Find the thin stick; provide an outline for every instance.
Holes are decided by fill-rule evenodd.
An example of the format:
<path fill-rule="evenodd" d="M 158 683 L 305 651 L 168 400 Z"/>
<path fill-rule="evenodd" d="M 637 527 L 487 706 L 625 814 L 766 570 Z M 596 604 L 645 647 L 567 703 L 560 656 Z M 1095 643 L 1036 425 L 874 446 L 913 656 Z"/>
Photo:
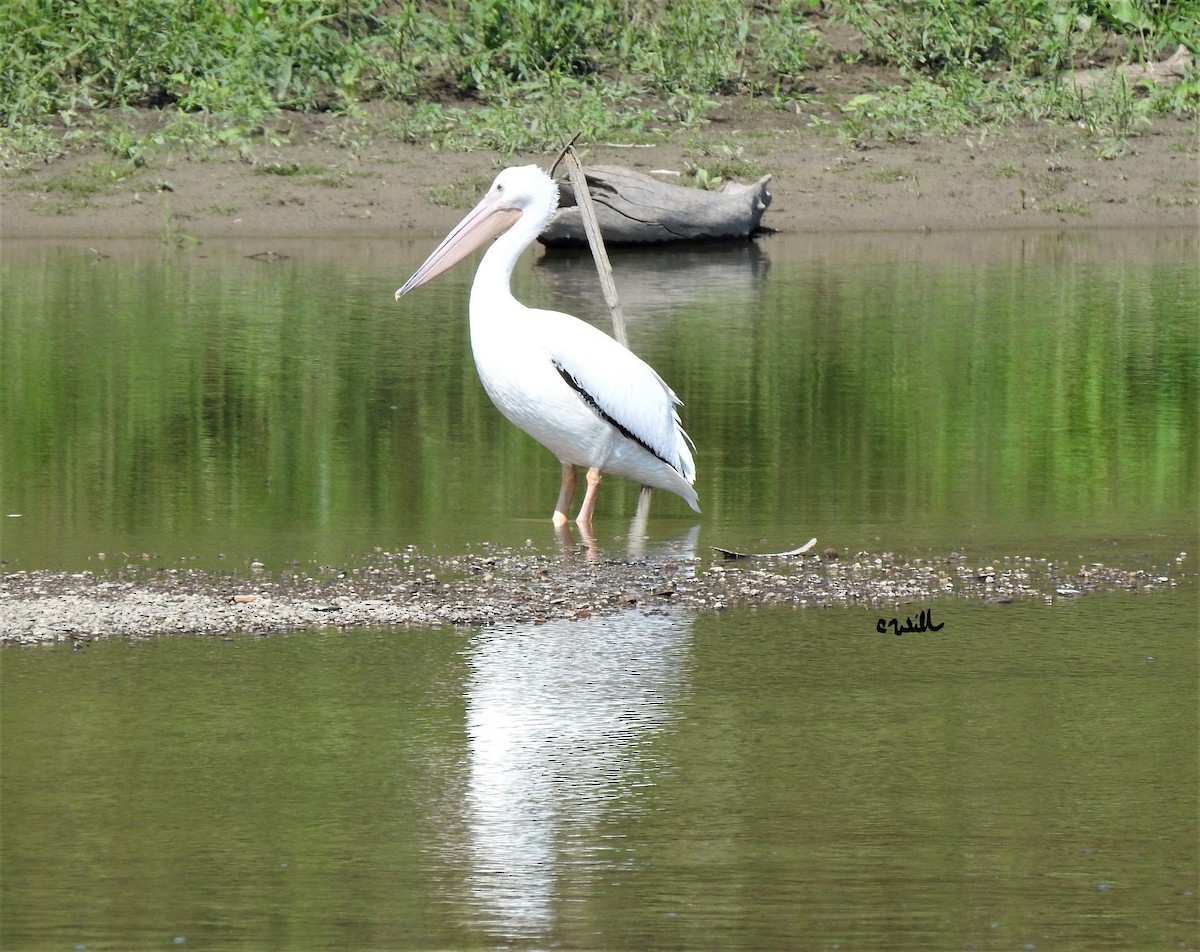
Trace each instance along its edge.
<path fill-rule="evenodd" d="M 604 245 L 601 231 L 582 167 L 574 148 L 578 133 L 564 145 L 551 170 L 552 176 L 561 161 L 566 160 L 569 178 L 573 187 L 590 248 L 597 268 L 604 298 L 612 319 L 614 338 L 628 350 L 629 344 L 624 317 L 620 305 L 611 265 Z M 642 485 L 637 509 L 643 524 L 648 516 L 652 488 Z"/>
<path fill-rule="evenodd" d="M 569 177 L 574 190 L 588 240 L 597 268 L 604 298 L 611 314 L 615 339 L 628 349 L 628 338 L 609 259 L 604 244 L 595 210 L 581 165 L 573 146 L 574 138 L 564 146 L 560 159 L 554 165 L 565 158 Z"/>
<path fill-rule="evenodd" d="M 572 147 L 581 134 L 581 132 L 576 132 L 568 142 L 564 143 L 551 166 L 548 174 L 553 178 L 568 149 Z"/>

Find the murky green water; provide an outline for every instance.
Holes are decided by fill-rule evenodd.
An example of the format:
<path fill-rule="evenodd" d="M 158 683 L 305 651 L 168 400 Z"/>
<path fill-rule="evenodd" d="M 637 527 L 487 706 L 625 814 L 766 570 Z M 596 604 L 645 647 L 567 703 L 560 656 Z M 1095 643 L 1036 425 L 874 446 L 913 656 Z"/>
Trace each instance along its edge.
<path fill-rule="evenodd" d="M 9 948 L 1180 949 L 1197 947 L 1197 588 L 1192 580 L 1170 593 L 1094 596 L 1054 605 L 930 604 L 943 630 L 893 637 L 862 609 L 646 614 L 516 629 L 307 632 L 268 638 L 183 638 L 0 652 L 0 947 Z M 770 238 L 751 248 L 615 258 L 634 345 L 680 392 L 698 449 L 699 543 L 778 551 L 816 536 L 822 548 L 1041 555 L 1151 567 L 1199 557 L 1200 287 L 1194 234 Z M 272 242 L 178 250 L 141 244 L 3 247 L 0 270 L 0 555 L 7 569 L 100 569 L 118 564 L 339 565 L 366 551 L 412 544 L 454 551 L 480 541 L 558 551 L 547 519 L 559 482 L 556 462 L 493 411 L 474 376 L 462 310 L 470 274 L 448 275 L 398 306 L 390 295 L 431 247 L 431 237 L 391 244 Z M 518 273 L 519 296 L 604 321 L 587 259 L 552 259 Z M 610 479 L 595 524 L 601 548 L 623 555 L 637 491 Z M 678 539 L 698 523 L 682 502 L 656 493 L 650 541 Z"/>
<path fill-rule="evenodd" d="M 1171 551 L 1195 533 L 1200 417 L 1200 278 L 1194 234 L 895 237 L 768 239 L 749 249 L 617 256 L 616 267 L 635 345 L 686 400 L 685 422 L 697 445 L 702 543 L 778 552 L 811 538 L 843 550 L 1006 546 L 1034 556 L 1131 546 Z M 155 244 L 102 246 L 112 257 L 98 259 L 83 247 L 6 247 L 0 262 L 0 510 L 0 553 L 12 566 L 85 568 L 144 555 L 163 564 L 333 563 L 378 546 L 545 542 L 559 478 L 557 462 L 492 408 L 477 381 L 466 338 L 466 267 L 397 305 L 390 294 L 428 251 L 430 238 L 395 244 L 271 243 L 172 250 Z M 606 322 L 589 259 L 579 258 L 519 269 L 518 296 Z M 609 480 L 598 511 L 600 539 L 626 530 L 637 489 Z M 650 531 L 672 536 L 695 523 L 684 503 L 658 493 Z M 269 248 L 289 255 L 273 262 L 245 256 Z"/>
<path fill-rule="evenodd" d="M 477 631 L 303 632 L 285 636 L 97 642 L 78 654 L 62 647 L 4 653 L 1 945 L 6 949 L 238 948 L 383 949 L 581 948 L 586 949 L 1195 949 L 1197 902 L 1197 667 L 1193 596 L 1174 592 L 1153 598 L 1103 594 L 1056 606 L 934 603 L 939 633 L 878 635 L 875 616 L 861 609 L 785 610 L 700 615 L 629 612 L 618 618 Z"/>

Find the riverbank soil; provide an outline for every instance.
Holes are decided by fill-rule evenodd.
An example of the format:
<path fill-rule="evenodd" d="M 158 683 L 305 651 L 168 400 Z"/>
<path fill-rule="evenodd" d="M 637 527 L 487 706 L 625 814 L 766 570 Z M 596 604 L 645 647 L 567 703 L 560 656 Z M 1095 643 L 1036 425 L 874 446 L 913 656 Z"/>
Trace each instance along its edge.
<path fill-rule="evenodd" d="M 762 222 L 765 228 L 787 233 L 843 231 L 924 231 L 977 229 L 1195 228 L 1200 225 L 1200 149 L 1195 118 L 1160 117 L 1117 146 L 1100 143 L 1079 127 L 1029 123 L 969 130 L 960 134 L 852 145 L 808 115 L 768 108 L 751 99 L 729 100 L 698 130 L 671 134 L 650 145 L 579 144 L 585 163 L 621 165 L 687 184 L 690 169 L 719 169 L 735 153 L 745 182 L 770 173 L 772 202 Z M 553 162 L 551 152 L 503 156 L 490 150 L 453 152 L 376 137 L 354 149 L 342 146 L 347 119 L 319 114 L 294 114 L 279 122 L 279 133 L 248 148 L 191 152 L 183 147 L 155 149 L 136 166 L 92 144 L 47 164 L 5 172 L 0 193 L 0 235 L 5 239 L 101 240 L 105 238 L 438 237 L 461 216 L 502 165 Z M 158 113 L 122 114 L 118 118 L 147 133 L 163 122 Z"/>

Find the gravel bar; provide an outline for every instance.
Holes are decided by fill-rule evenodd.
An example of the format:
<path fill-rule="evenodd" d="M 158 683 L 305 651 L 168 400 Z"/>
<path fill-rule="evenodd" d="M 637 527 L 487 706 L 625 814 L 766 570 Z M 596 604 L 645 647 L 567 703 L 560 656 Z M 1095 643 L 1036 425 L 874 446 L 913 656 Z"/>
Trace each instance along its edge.
<path fill-rule="evenodd" d="M 482 551 L 440 557 L 414 549 L 397 552 L 375 551 L 348 568 L 239 573 L 132 565 L 106 572 L 10 571 L 0 577 L 0 644 L 9 645 L 75 643 L 113 636 L 137 638 L 176 634 L 266 633 L 322 627 L 483 625 L 533 623 L 673 605 L 705 612 L 747 606 L 901 606 L 933 598 L 961 598 L 994 603 L 1039 599 L 1051 602 L 1099 591 L 1151 592 L 1171 589 L 1189 580 L 1183 552 L 1159 568 L 1127 568 L 1015 556 L 979 564 L 959 554 L 919 558 L 862 552 L 846 557 L 831 551 L 799 557 L 737 559 L 684 557 L 641 560 L 589 558 L 584 550 L 565 550 L 556 555 L 483 546 Z"/>

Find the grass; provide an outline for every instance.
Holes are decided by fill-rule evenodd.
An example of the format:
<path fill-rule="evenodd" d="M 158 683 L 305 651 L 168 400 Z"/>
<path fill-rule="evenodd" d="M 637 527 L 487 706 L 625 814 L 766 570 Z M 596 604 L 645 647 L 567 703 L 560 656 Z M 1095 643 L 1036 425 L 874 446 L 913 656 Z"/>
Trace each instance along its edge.
<path fill-rule="evenodd" d="M 1079 202 L 1059 202 L 1055 201 L 1046 203 L 1038 206 L 1043 212 L 1073 215 L 1081 217 L 1089 217 L 1092 213 L 1086 204 Z"/>
<path fill-rule="evenodd" d="M 163 224 L 159 239 L 165 245 L 173 247 L 189 247 L 201 244 L 199 239 L 182 231 L 179 224 L 179 219 L 173 214 L 169 201 L 163 204 Z"/>
<path fill-rule="evenodd" d="M 686 149 L 689 158 L 685 161 L 687 184 L 709 189 L 719 188 L 726 180 L 743 179 L 756 180 L 766 173 L 761 165 L 744 158 L 745 146 L 738 144 L 723 143 L 716 147 L 695 142 Z"/>
<path fill-rule="evenodd" d="M 317 165 L 309 165 L 295 162 L 287 163 L 272 162 L 255 166 L 254 171 L 258 174 L 266 174 L 287 177 L 324 174 L 329 171 L 328 167 Z"/>
<path fill-rule="evenodd" d="M 172 148 L 202 159 L 209 151 L 287 141 L 289 115 L 323 110 L 344 117 L 337 144 L 353 150 L 379 138 L 428 143 L 442 149 L 546 150 L 574 131 L 593 141 L 649 142 L 708 123 L 724 96 L 750 97 L 756 106 L 793 113 L 810 109 L 807 76 L 840 60 L 862 62 L 880 77 L 870 89 L 835 94 L 826 115 L 810 110 L 809 127 L 834 131 L 849 147 L 1022 121 L 1082 125 L 1101 154 L 1118 154 L 1151 115 L 1200 113 L 1200 78 L 1195 67 L 1177 87 L 1142 92 L 1120 83 L 1103 83 L 1085 98 L 1062 75 L 1114 47 L 1122 59 L 1149 60 L 1179 42 L 1200 50 L 1200 0 L 939 0 L 935 2 L 859 0 L 677 0 L 667 5 L 628 0 L 451 0 L 434 5 L 411 0 L 135 0 L 120 4 L 50 4 L 48 0 L 11 0 L 0 7 L 0 33 L 7 49 L 0 67 L 0 162 L 11 168 L 52 159 L 84 143 L 98 143 L 114 157 L 141 167 L 156 150 Z M 698 181 L 725 178 L 736 158 L 703 155 L 694 162 Z M 854 52 L 835 52 L 824 39 L 828 22 L 851 32 Z M 152 131 L 141 131 L 119 111 L 129 107 L 162 113 Z"/>
<path fill-rule="evenodd" d="M 50 216 L 64 216 L 72 214 L 83 209 L 99 207 L 97 203 L 87 198 L 76 198 L 68 201 L 53 202 L 37 206 L 38 213 Z"/>
<path fill-rule="evenodd" d="M 115 185 L 125 180 L 128 176 L 129 168 L 116 163 L 98 162 L 71 174 L 49 179 L 37 186 L 46 193 L 65 193 L 77 199 L 88 198 L 97 194 L 108 191 Z"/>
<path fill-rule="evenodd" d="M 1196 195 L 1184 195 L 1186 196 L 1156 194 L 1153 198 L 1154 202 L 1161 207 L 1187 207 L 1200 205 L 1200 196 Z"/>
<path fill-rule="evenodd" d="M 882 183 L 892 183 L 904 181 L 912 176 L 907 169 L 900 167 L 887 167 L 865 171 L 859 176 L 866 181 Z"/>

